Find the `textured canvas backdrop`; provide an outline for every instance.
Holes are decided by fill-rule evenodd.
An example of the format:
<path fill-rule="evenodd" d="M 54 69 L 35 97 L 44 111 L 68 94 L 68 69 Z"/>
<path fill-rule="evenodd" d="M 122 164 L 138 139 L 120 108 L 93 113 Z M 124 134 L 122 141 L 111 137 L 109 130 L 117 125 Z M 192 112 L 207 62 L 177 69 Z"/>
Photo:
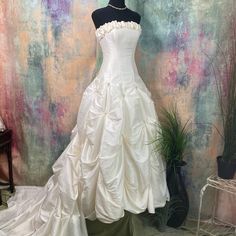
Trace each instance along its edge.
<path fill-rule="evenodd" d="M 101 61 L 101 52 L 97 45 L 94 33 L 95 29 L 91 19 L 91 14 L 94 9 L 106 5 L 109 0 L 26 0 L 22 1 L 14 0 L 0 0 L 0 113 L 9 128 L 13 129 L 14 137 L 13 157 L 15 180 L 16 184 L 44 184 L 51 174 L 51 167 L 69 142 L 70 133 L 76 121 L 76 117 L 83 91 L 94 77 Z M 233 0 L 128 0 L 127 5 L 142 15 L 141 25 L 143 29 L 137 49 L 136 60 L 139 72 L 150 91 L 156 104 L 157 112 L 160 106 L 176 101 L 182 120 L 192 119 L 194 131 L 191 138 L 191 143 L 185 160 L 189 163 L 185 168 L 186 183 L 190 199 L 191 209 L 191 215 L 196 215 L 198 204 L 199 191 L 208 175 L 215 171 L 215 158 L 221 151 L 221 140 L 215 129 L 211 126 L 201 124 L 207 123 L 219 126 L 219 114 L 214 79 L 208 60 L 202 51 L 214 58 L 216 51 L 216 42 L 221 39 L 223 30 L 227 24 L 228 15 L 233 9 Z M 6 164 L 1 157 L 1 178 L 6 174 Z"/>

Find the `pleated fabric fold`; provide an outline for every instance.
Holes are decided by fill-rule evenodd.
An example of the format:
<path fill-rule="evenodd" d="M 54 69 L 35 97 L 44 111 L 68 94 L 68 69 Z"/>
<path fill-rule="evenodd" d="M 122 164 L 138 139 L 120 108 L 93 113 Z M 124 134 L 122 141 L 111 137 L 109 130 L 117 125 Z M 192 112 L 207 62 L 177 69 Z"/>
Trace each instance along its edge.
<path fill-rule="evenodd" d="M 85 217 L 91 220 L 98 219 L 105 223 L 111 223 L 118 220 L 124 216 L 124 210 L 137 214 L 142 212 L 148 209 L 150 213 L 154 213 L 156 207 L 163 207 L 169 198 L 169 195 L 166 183 L 165 164 L 160 155 L 154 152 L 153 147 L 150 143 L 155 137 L 157 117 L 154 104 L 150 92 L 140 78 L 132 79 L 123 79 L 119 82 L 114 83 L 112 77 L 96 77 L 87 88 L 84 94 L 81 108 L 83 111 L 83 105 L 88 106 L 87 100 L 90 100 L 88 112 L 82 115 L 85 119 L 84 126 L 79 129 L 80 134 L 84 129 L 84 147 L 80 156 L 83 186 L 81 194 L 81 203 Z M 82 119 L 78 116 L 78 121 Z"/>
<path fill-rule="evenodd" d="M 28 186 L 16 186 L 16 193 L 8 201 L 8 208 L 4 210 L 0 211 L 0 236 L 26 236 L 30 235 L 39 236 L 79 236 L 87 236 L 87 232 L 85 220 L 79 200 L 80 186 L 80 162 L 79 158 L 80 148 L 80 141 L 78 133 L 76 133 L 67 147 L 57 160 L 53 166 L 53 174 L 44 187 Z"/>

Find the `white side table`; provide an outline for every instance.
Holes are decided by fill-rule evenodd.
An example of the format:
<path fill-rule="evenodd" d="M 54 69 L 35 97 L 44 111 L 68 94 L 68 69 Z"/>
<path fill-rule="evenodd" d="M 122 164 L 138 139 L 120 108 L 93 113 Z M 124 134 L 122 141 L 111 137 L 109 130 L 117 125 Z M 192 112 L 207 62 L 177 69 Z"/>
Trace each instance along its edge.
<path fill-rule="evenodd" d="M 215 175 L 213 175 L 209 177 L 208 176 L 206 185 L 201 189 L 200 196 L 200 201 L 198 219 L 197 231 L 196 236 L 200 235 L 200 233 L 204 233 L 204 235 L 218 236 L 229 235 L 236 235 L 236 225 L 233 224 L 229 222 L 224 222 L 221 220 L 217 219 L 216 214 L 216 206 L 217 196 L 216 194 L 215 202 L 214 206 L 212 210 L 212 214 L 210 220 L 206 222 L 202 223 L 201 220 L 201 212 L 202 208 L 203 198 L 205 192 L 208 187 L 214 188 L 217 192 L 217 190 L 226 192 L 230 194 L 236 195 L 236 181 L 235 179 L 229 180 L 223 179 Z"/>

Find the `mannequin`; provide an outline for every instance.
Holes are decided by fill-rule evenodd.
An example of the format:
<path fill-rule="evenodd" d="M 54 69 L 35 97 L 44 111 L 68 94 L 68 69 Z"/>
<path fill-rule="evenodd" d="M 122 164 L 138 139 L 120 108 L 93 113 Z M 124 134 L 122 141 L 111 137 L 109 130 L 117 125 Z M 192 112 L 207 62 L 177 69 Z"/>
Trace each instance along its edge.
<path fill-rule="evenodd" d="M 133 11 L 127 8 L 123 10 L 119 10 L 112 7 L 108 5 L 106 7 L 95 10 L 92 14 L 92 18 L 95 25 L 96 29 L 103 25 L 104 24 L 110 22 L 114 20 L 121 21 L 133 21 L 139 24 L 141 19 L 141 17 L 139 14 L 139 13 Z M 111 0 L 107 3 L 115 7 L 122 8 L 126 7 L 125 2 L 125 0 Z"/>

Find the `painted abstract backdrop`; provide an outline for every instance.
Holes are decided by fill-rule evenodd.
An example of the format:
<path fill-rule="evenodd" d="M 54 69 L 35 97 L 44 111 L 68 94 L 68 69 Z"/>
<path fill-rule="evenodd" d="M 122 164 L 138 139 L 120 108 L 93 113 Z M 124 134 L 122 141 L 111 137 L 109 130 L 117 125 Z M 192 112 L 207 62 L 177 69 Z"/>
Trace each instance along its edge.
<path fill-rule="evenodd" d="M 33 184 L 40 185 L 44 184 L 52 173 L 51 166 L 66 147 L 70 138 L 70 133 L 75 124 L 77 113 L 82 95 L 86 87 L 93 79 L 99 67 L 102 58 L 101 51 L 95 37 L 95 28 L 91 19 L 91 14 L 94 9 L 106 5 L 109 0 L 7 0 L 0 0 L 0 113 L 9 128 L 13 129 L 14 137 L 13 148 L 14 176 L 16 184 Z M 226 30 L 231 14 L 235 9 L 234 0 L 128 0 L 127 5 L 141 14 L 142 18 L 141 22 L 142 32 L 136 52 L 136 61 L 140 75 L 151 92 L 157 108 L 157 113 L 161 105 L 166 106 L 172 102 L 176 102 L 183 121 L 191 119 L 193 132 L 186 159 L 188 163 L 184 171 L 191 207 L 190 215 L 196 216 L 200 189 L 204 183 L 207 176 L 215 172 L 215 157 L 221 153 L 222 143 L 219 135 L 213 125 L 220 127 L 220 122 L 215 83 L 209 60 L 206 54 L 213 58 L 217 54 L 216 43 L 225 38 L 229 32 Z M 1 157 L 1 179 L 6 176 L 6 162 Z"/>

